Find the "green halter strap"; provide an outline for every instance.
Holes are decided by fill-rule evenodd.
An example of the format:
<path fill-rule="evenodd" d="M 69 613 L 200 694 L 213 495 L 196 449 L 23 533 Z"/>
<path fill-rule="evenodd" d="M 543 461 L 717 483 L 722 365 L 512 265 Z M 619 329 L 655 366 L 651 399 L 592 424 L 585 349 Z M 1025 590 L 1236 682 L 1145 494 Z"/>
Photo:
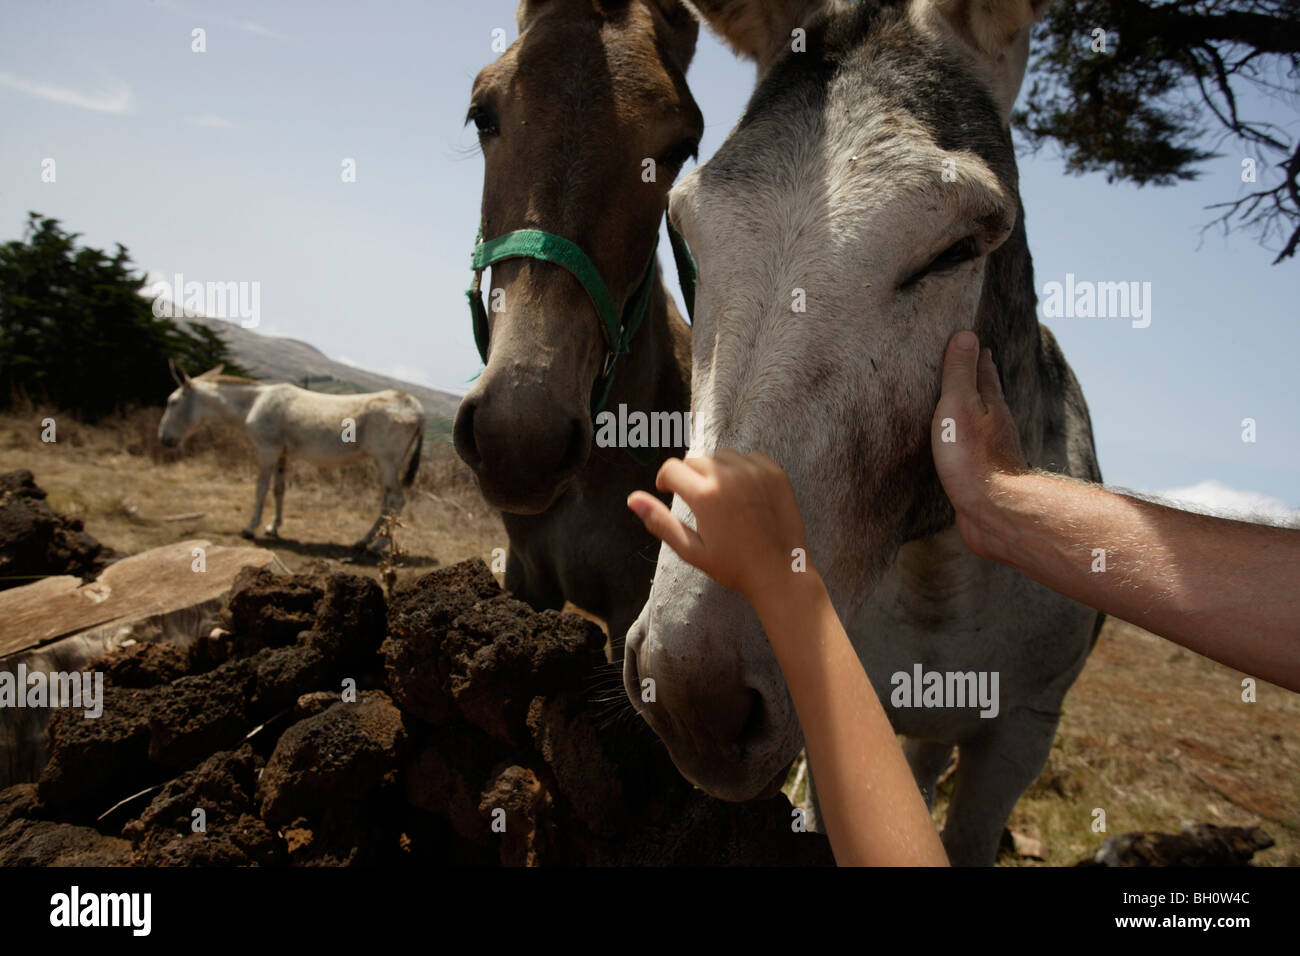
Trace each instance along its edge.
<path fill-rule="evenodd" d="M 476 344 L 482 361 L 486 364 L 489 340 L 488 318 L 481 291 L 482 272 L 499 261 L 512 258 L 529 258 L 556 264 L 570 272 L 584 288 L 597 311 L 606 345 L 606 354 L 592 411 L 593 420 L 604 408 L 612 386 L 618 356 L 630 354 L 631 344 L 647 313 L 656 275 L 658 239 L 652 250 L 644 275 L 620 315 L 599 271 L 586 253 L 572 241 L 554 234 L 534 229 L 518 230 L 484 242 L 481 223 L 471 261 L 474 277 L 467 292 Z M 669 233 L 687 311 L 693 317 L 695 288 L 697 275 L 695 263 L 684 240 L 669 224 Z M 627 449 L 636 460 L 646 464 L 653 449 Z"/>
<path fill-rule="evenodd" d="M 685 239 L 673 226 L 670 220 L 667 227 L 684 302 L 692 324 L 694 318 L 695 292 L 698 279 L 697 265 Z"/>

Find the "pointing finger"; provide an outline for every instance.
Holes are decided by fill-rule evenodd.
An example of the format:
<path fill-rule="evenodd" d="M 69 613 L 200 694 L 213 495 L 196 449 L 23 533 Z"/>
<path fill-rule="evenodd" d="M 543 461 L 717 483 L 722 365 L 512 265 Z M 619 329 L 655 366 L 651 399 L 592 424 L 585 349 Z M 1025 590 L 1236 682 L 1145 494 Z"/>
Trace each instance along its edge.
<path fill-rule="evenodd" d="M 659 499 L 643 491 L 637 491 L 628 496 L 627 505 L 642 521 L 647 530 L 670 547 L 684 560 L 695 565 L 703 545 L 698 533 L 684 525 Z"/>

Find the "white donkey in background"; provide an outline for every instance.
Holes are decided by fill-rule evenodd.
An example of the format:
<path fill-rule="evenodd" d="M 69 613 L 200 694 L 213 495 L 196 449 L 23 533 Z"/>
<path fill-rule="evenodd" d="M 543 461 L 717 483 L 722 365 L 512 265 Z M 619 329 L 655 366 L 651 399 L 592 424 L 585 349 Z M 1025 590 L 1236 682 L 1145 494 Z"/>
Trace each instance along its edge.
<path fill-rule="evenodd" d="M 265 533 L 277 537 L 282 518 L 287 458 L 296 457 L 324 465 L 343 465 L 369 456 L 378 463 L 384 493 L 380 515 L 356 547 L 368 547 L 381 526 L 385 513 L 399 514 L 405 502 L 404 488 L 410 487 L 419 468 L 425 419 L 421 404 L 411 395 L 397 390 L 341 395 L 318 393 L 287 384 L 262 384 L 250 379 L 223 375 L 221 365 L 192 379 L 173 362 L 170 367 L 179 386 L 169 397 L 159 428 L 159 441 L 171 448 L 203 420 L 218 419 L 242 424 L 257 445 L 258 473 L 255 503 L 251 519 L 240 534 L 251 539 L 261 519 L 264 500 L 274 471 L 275 516 Z"/>

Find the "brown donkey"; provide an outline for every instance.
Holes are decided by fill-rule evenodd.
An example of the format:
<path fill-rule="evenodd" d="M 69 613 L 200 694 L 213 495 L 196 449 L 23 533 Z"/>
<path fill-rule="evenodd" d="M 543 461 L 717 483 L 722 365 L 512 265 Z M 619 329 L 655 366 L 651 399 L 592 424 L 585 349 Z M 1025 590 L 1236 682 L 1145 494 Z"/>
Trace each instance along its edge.
<path fill-rule="evenodd" d="M 486 246 L 524 229 L 553 255 L 516 252 L 495 262 L 476 332 L 486 367 L 460 406 L 453 433 L 458 454 L 472 467 L 486 500 L 502 512 L 510 543 L 505 586 L 537 609 L 558 608 L 567 600 L 607 621 L 614 659 L 620 658 L 623 637 L 648 597 L 658 546 L 624 504 L 631 490 L 652 487 L 659 464 L 686 447 L 631 450 L 597 444 L 593 410 L 687 413 L 689 407 L 690 333 L 659 276 L 657 240 L 669 190 L 680 168 L 697 151 L 703 120 L 684 79 L 697 40 L 698 22 L 678 0 L 525 0 L 518 6 L 519 39 L 475 79 L 468 119 L 477 125 L 485 164 L 481 227 Z M 630 341 L 619 341 L 618 314 L 630 332 L 641 318 Z M 609 290 L 603 313 L 593 284 Z M 589 282 L 571 259 L 586 259 Z"/>

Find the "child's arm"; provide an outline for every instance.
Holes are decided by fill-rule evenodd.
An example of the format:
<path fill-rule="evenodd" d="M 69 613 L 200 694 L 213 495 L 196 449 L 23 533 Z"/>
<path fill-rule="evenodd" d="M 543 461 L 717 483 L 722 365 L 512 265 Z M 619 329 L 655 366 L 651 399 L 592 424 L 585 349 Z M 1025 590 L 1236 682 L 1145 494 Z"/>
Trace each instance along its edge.
<path fill-rule="evenodd" d="M 837 862 L 843 865 L 947 865 L 944 849 L 892 729 L 830 601 L 823 582 L 810 562 L 805 572 L 791 571 L 791 550 L 807 547 L 790 480 L 776 464 L 757 451 L 746 457 L 724 449 L 713 458 L 669 459 L 660 470 L 656 486 L 679 495 L 695 515 L 697 529 L 689 529 L 652 495 L 635 491 L 627 501 L 649 529 L 688 562 L 749 599 L 758 613 L 783 672 L 801 723 L 824 821 Z"/>

